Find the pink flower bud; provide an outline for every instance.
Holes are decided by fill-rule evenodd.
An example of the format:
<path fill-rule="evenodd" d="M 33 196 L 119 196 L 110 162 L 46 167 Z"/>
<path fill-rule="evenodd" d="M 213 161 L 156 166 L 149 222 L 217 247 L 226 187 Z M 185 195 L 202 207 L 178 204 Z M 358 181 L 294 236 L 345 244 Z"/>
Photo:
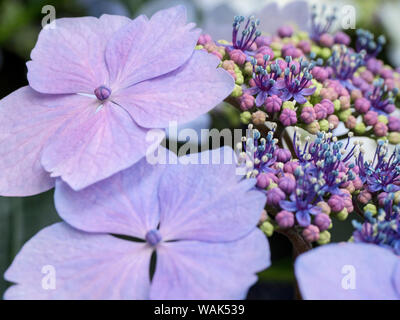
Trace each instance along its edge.
<path fill-rule="evenodd" d="M 279 119 L 281 123 L 285 126 L 289 126 L 293 125 L 297 123 L 297 116 L 295 111 L 287 108 L 282 111 L 280 116 Z"/>
<path fill-rule="evenodd" d="M 370 110 L 365 114 L 363 119 L 364 119 L 365 124 L 369 126 L 371 125 L 372 126 L 376 124 L 378 120 L 378 113 Z"/>
<path fill-rule="evenodd" d="M 362 190 L 364 191 L 361 191 L 357 198 L 359 202 L 361 202 L 363 204 L 367 204 L 372 198 L 372 194 L 366 190 Z"/>
<path fill-rule="evenodd" d="M 294 190 L 296 186 L 296 181 L 292 178 L 287 176 L 283 176 L 285 177 L 280 178 L 278 182 L 278 186 L 287 194 L 291 194 Z"/>
<path fill-rule="evenodd" d="M 291 159 L 291 153 L 288 149 L 278 148 L 277 148 L 274 153 L 273 155 L 277 158 L 277 161 L 285 163 Z"/>
<path fill-rule="evenodd" d="M 240 108 L 245 111 L 250 109 L 253 108 L 255 102 L 255 98 L 251 95 L 244 93 L 240 98 Z"/>
<path fill-rule="evenodd" d="M 319 41 L 322 46 L 328 47 L 332 47 L 333 43 L 334 45 L 334 40 L 333 36 L 328 33 L 325 33 L 320 36 Z"/>
<path fill-rule="evenodd" d="M 288 25 L 284 26 L 283 26 L 278 29 L 278 35 L 283 38 L 286 37 L 290 37 L 292 36 L 294 31 L 292 27 Z"/>
<path fill-rule="evenodd" d="M 329 200 L 328 203 L 328 204 L 331 208 L 332 211 L 336 212 L 340 212 L 344 207 L 344 201 L 342 197 L 338 195 L 332 195 Z"/>
<path fill-rule="evenodd" d="M 320 213 L 315 216 L 314 221 L 315 224 L 319 229 L 321 231 L 327 230 L 330 226 L 331 224 L 331 220 L 329 216 L 327 214 L 323 213 Z"/>
<path fill-rule="evenodd" d="M 282 104 L 282 100 L 276 95 L 273 95 L 269 97 L 265 100 L 265 110 L 270 113 L 279 112 L 281 108 Z"/>
<path fill-rule="evenodd" d="M 339 44 L 343 44 L 347 46 L 350 44 L 351 40 L 349 36 L 345 33 L 341 31 L 340 31 L 335 34 L 334 39 L 335 43 Z"/>
<path fill-rule="evenodd" d="M 299 165 L 300 164 L 296 161 L 290 161 L 286 162 L 283 169 L 285 173 L 288 173 L 293 174 L 296 169 Z"/>
<path fill-rule="evenodd" d="M 374 126 L 374 132 L 376 136 L 381 137 L 386 136 L 388 132 L 388 128 L 386 124 L 382 122 L 377 122 Z"/>
<path fill-rule="evenodd" d="M 210 42 L 212 42 L 212 37 L 208 34 L 201 34 L 199 38 L 197 43 L 200 45 L 204 45 Z"/>
<path fill-rule="evenodd" d="M 238 49 L 235 49 L 229 52 L 229 53 L 231 60 L 232 60 L 239 65 L 243 65 L 246 61 L 246 56 L 242 51 Z"/>
<path fill-rule="evenodd" d="M 324 105 L 323 105 L 319 103 L 314 106 L 314 110 L 316 115 L 316 119 L 318 120 L 325 119 L 327 116 L 327 111 Z"/>
<path fill-rule="evenodd" d="M 275 220 L 279 226 L 279 227 L 284 228 L 289 228 L 293 226 L 295 221 L 294 218 L 294 214 L 290 212 L 283 210 L 282 210 L 275 216 Z"/>
<path fill-rule="evenodd" d="M 389 116 L 388 119 L 388 126 L 391 132 L 392 131 L 400 131 L 400 118 L 398 117 L 393 116 Z"/>
<path fill-rule="evenodd" d="M 324 99 L 322 100 L 321 100 L 320 104 L 322 104 L 325 108 L 327 112 L 328 115 L 334 113 L 334 105 L 332 101 L 328 99 Z"/>
<path fill-rule="evenodd" d="M 351 91 L 351 97 L 354 101 L 355 100 L 359 98 L 362 98 L 362 92 L 360 90 L 356 89 L 355 89 Z"/>
<path fill-rule="evenodd" d="M 368 99 L 364 98 L 357 98 L 355 102 L 355 109 L 361 113 L 366 113 L 370 108 L 370 103 Z"/>
<path fill-rule="evenodd" d="M 285 199 L 286 195 L 285 194 L 278 186 L 267 191 L 267 204 L 275 206 L 279 205 L 279 203 L 280 201 Z"/>
<path fill-rule="evenodd" d="M 302 116 L 300 116 L 304 123 L 309 124 L 316 120 L 316 115 L 313 107 L 304 107 L 302 110 L 301 115 Z"/>
<path fill-rule="evenodd" d="M 303 53 L 307 54 L 311 52 L 311 45 L 309 41 L 307 40 L 301 40 L 297 45 L 297 47 L 301 50 L 302 50 Z"/>
<path fill-rule="evenodd" d="M 345 123 L 345 126 L 350 129 L 354 129 L 355 128 L 357 123 L 357 119 L 354 116 L 350 115 L 347 119 Z"/>
<path fill-rule="evenodd" d="M 335 115 L 329 115 L 328 118 L 328 122 L 333 125 L 333 128 L 337 128 L 339 124 L 339 118 Z"/>
<path fill-rule="evenodd" d="M 311 242 L 317 241 L 319 238 L 319 233 L 320 231 L 318 227 L 314 225 L 310 225 L 304 229 L 302 233 L 302 235 L 306 241 Z"/>

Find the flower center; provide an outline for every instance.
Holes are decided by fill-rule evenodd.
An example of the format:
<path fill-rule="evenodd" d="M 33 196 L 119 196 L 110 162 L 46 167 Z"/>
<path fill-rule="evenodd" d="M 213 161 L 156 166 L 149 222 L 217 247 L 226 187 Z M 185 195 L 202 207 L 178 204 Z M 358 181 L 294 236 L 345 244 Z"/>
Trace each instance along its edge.
<path fill-rule="evenodd" d="M 149 231 L 148 231 L 145 236 L 146 242 L 151 246 L 156 246 L 162 239 L 161 235 L 158 230 L 153 229 Z"/>
<path fill-rule="evenodd" d="M 101 86 L 100 86 L 94 90 L 94 94 L 95 94 L 98 100 L 103 101 L 107 99 L 108 99 L 111 94 L 111 89 L 103 85 Z"/>

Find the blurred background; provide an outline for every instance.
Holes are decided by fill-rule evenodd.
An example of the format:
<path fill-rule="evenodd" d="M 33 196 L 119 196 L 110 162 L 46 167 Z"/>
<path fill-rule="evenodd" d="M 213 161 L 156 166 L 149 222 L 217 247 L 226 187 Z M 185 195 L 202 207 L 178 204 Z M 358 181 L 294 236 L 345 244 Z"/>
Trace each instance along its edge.
<path fill-rule="evenodd" d="M 264 0 L 107 0 L 61 0 L 55 1 L 43 0 L 0 0 L 0 99 L 22 86 L 27 85 L 25 64 L 37 39 L 43 17 L 42 6 L 53 5 L 56 10 L 56 17 L 99 16 L 104 13 L 124 15 L 132 18 L 142 13 L 149 16 L 158 10 L 180 4 L 184 4 L 188 12 L 188 20 L 196 22 L 205 31 L 217 39 L 230 39 L 233 16 L 237 14 L 245 15 L 254 14 L 261 20 L 261 30 L 271 34 L 281 25 L 287 23 L 297 23 L 301 29 L 307 30 L 308 9 L 307 5 L 314 3 L 325 3 L 339 8 L 345 5 L 353 5 L 356 9 L 356 27 L 367 29 L 377 35 L 384 34 L 387 39 L 387 44 L 380 56 L 385 62 L 396 67 L 400 66 L 400 0 L 296 1 L 296 5 L 290 1 L 280 0 L 278 5 L 272 1 Z M 37 196 L 22 198 L 8 198 L 0 197 L 0 298 L 9 284 L 2 279 L 4 272 L 24 243 L 41 229 L 59 220 L 53 204 L 53 190 Z M 292 299 L 294 291 L 294 281 L 290 243 L 280 235 L 274 235 L 270 239 L 273 263 L 269 269 L 261 274 L 259 282 L 251 288 L 248 299 Z M 201 118 L 194 124 L 187 124 L 199 128 L 233 128 L 241 126 L 235 109 L 227 105 L 221 105 L 212 113 Z M 336 222 L 335 231 L 332 235 L 332 241 L 343 241 L 350 237 L 352 230 L 350 223 L 350 218 L 345 222 Z M 348 30 L 349 35 L 354 35 L 354 30 Z M 170 135 L 170 139 L 177 138 Z"/>

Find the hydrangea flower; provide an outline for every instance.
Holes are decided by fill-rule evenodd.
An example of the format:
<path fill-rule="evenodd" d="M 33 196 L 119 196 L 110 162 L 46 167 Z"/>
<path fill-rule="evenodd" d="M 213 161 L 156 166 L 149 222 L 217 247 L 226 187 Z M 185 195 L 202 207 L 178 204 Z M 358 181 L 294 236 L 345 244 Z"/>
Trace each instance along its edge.
<path fill-rule="evenodd" d="M 386 191 L 387 192 L 400 190 L 400 148 L 396 147 L 389 157 L 388 143 L 380 139 L 372 160 L 367 162 L 364 158 L 364 154 L 365 150 L 361 149 L 356 159 L 356 163 L 359 168 L 359 175 L 362 181 L 366 184 L 367 188 L 370 192 Z"/>
<path fill-rule="evenodd" d="M 256 226 L 265 204 L 265 195 L 254 188 L 255 179 L 240 179 L 236 174 L 236 164 L 215 164 L 187 165 L 181 164 L 151 165 L 144 158 L 132 167 L 77 193 L 58 178 L 55 195 L 56 207 L 60 215 L 67 223 L 59 223 L 43 229 L 25 245 L 5 274 L 7 280 L 17 284 L 7 289 L 5 299 L 213 299 L 241 299 L 245 297 L 248 289 L 258 278 L 254 274 L 270 265 L 268 240 Z M 41 270 L 44 265 L 53 265 L 56 271 L 56 290 L 43 290 L 41 284 Z M 210 152 L 199 154 L 199 158 L 229 155 L 231 160 L 234 156 L 232 149 L 223 148 Z M 155 273 L 150 280 L 150 260 L 156 251 Z"/>
<path fill-rule="evenodd" d="M 356 243 L 358 244 L 346 243 L 340 244 L 331 244 L 320 247 L 303 254 L 298 257 L 295 263 L 295 273 L 303 300 L 304 299 L 333 300 L 333 299 L 346 300 L 366 300 L 370 299 L 379 300 L 385 299 L 396 300 L 400 299 L 400 258 L 387 249 L 372 244 Z"/>
<path fill-rule="evenodd" d="M 146 135 L 150 129 L 167 127 L 170 121 L 187 122 L 208 111 L 227 96 L 233 89 L 233 78 L 224 70 L 216 67 L 220 61 L 216 57 L 194 49 L 200 33 L 192 24 L 186 24 L 186 11 L 181 5 L 170 9 L 160 11 L 149 19 L 143 15 L 133 20 L 122 16 L 104 15 L 98 19 L 91 17 L 58 19 L 56 29 L 43 29 L 27 63 L 29 85 L 14 92 L 0 101 L 0 143 L 2 151 L 0 159 L 0 195 L 25 196 L 42 192 L 54 187 L 54 178 L 59 177 L 77 191 L 134 164 L 150 150 Z M 162 131 L 155 140 L 160 142 L 165 135 Z"/>

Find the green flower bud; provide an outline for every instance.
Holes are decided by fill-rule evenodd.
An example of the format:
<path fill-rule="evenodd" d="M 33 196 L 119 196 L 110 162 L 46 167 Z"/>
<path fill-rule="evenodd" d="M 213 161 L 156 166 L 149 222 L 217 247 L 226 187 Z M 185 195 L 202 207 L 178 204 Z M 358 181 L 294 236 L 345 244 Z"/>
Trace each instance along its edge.
<path fill-rule="evenodd" d="M 347 121 L 348 117 L 351 115 L 352 111 L 350 109 L 346 109 L 348 110 L 340 111 L 338 114 L 339 119 L 344 122 Z M 339 102 L 339 107 L 340 105 L 340 100 Z"/>
<path fill-rule="evenodd" d="M 309 39 L 309 37 L 308 33 L 303 31 L 300 31 L 296 33 L 297 37 L 301 40 L 305 40 Z"/>
<path fill-rule="evenodd" d="M 251 76 L 253 73 L 253 67 L 251 63 L 250 62 L 246 62 L 244 66 L 243 73 L 246 75 Z"/>
<path fill-rule="evenodd" d="M 276 58 L 282 57 L 281 56 L 281 51 L 279 50 L 273 50 L 274 56 Z"/>
<path fill-rule="evenodd" d="M 342 210 L 336 214 L 336 218 L 341 221 L 342 221 L 346 220 L 348 216 L 348 212 L 346 208 L 342 208 L 344 209 Z"/>
<path fill-rule="evenodd" d="M 280 51 L 282 48 L 282 44 L 278 42 L 272 42 L 270 46 L 272 50 Z"/>
<path fill-rule="evenodd" d="M 321 49 L 319 46 L 315 45 L 311 45 L 311 52 L 313 52 L 318 56 L 320 55 Z"/>
<path fill-rule="evenodd" d="M 341 107 L 341 105 L 340 100 L 337 99 L 333 101 L 334 106 L 334 110 L 336 111 L 340 111 Z"/>
<path fill-rule="evenodd" d="M 274 226 L 268 221 L 265 221 L 260 227 L 260 228 L 268 237 L 272 236 L 274 230 Z"/>
<path fill-rule="evenodd" d="M 228 45 L 229 45 L 229 42 L 226 40 L 222 40 L 224 39 L 216 41 L 221 44 Z"/>
<path fill-rule="evenodd" d="M 196 45 L 195 48 L 195 50 L 199 50 L 204 48 L 203 45 Z"/>
<path fill-rule="evenodd" d="M 232 93 L 231 94 L 232 97 L 240 97 L 243 93 L 242 88 L 241 86 L 236 84 Z"/>
<path fill-rule="evenodd" d="M 357 134 L 361 134 L 360 135 L 365 133 L 366 129 L 366 127 L 364 123 L 362 122 L 358 123 L 357 123 L 354 129 L 354 130 Z"/>
<path fill-rule="evenodd" d="M 379 115 L 378 118 L 378 122 L 381 122 L 385 124 L 388 124 L 388 118 L 384 115 Z"/>
<path fill-rule="evenodd" d="M 400 202 L 400 191 L 396 191 L 398 192 L 395 192 L 394 197 L 394 202 L 397 206 Z"/>
<path fill-rule="evenodd" d="M 314 134 L 318 133 L 320 131 L 320 127 L 318 121 L 314 121 L 311 123 L 306 125 L 306 129 L 309 133 Z"/>
<path fill-rule="evenodd" d="M 324 119 L 323 119 L 319 121 L 320 130 L 323 131 L 328 132 L 329 128 L 329 124 L 328 120 Z"/>
<path fill-rule="evenodd" d="M 394 145 L 400 144 L 400 133 L 398 132 L 390 132 L 388 136 L 389 142 L 392 144 L 396 144 Z"/>
<path fill-rule="evenodd" d="M 272 182 L 271 181 L 267 188 L 267 190 L 269 190 L 277 187 L 278 185 L 276 183 Z"/>
<path fill-rule="evenodd" d="M 294 110 L 295 104 L 295 102 L 291 101 L 284 101 L 282 105 L 282 109 L 290 109 Z"/>
<path fill-rule="evenodd" d="M 250 112 L 246 111 L 240 114 L 240 119 L 243 124 L 247 124 L 251 121 L 252 117 Z"/>
<path fill-rule="evenodd" d="M 243 75 L 240 71 L 236 73 L 236 78 L 235 83 L 238 85 L 240 85 L 244 83 L 244 79 Z"/>
<path fill-rule="evenodd" d="M 363 211 L 366 212 L 368 211 L 371 212 L 372 216 L 375 216 L 377 214 L 377 210 L 376 206 L 370 203 L 368 204 L 363 207 Z"/>
<path fill-rule="evenodd" d="M 318 244 L 323 245 L 329 243 L 331 238 L 331 235 L 329 231 L 325 230 L 326 231 L 321 232 L 319 238 L 317 242 Z"/>
<path fill-rule="evenodd" d="M 325 60 L 328 60 L 326 59 L 330 58 L 331 54 L 332 54 L 330 49 L 325 47 L 326 48 L 322 48 L 322 50 L 321 50 L 319 55 Z"/>

